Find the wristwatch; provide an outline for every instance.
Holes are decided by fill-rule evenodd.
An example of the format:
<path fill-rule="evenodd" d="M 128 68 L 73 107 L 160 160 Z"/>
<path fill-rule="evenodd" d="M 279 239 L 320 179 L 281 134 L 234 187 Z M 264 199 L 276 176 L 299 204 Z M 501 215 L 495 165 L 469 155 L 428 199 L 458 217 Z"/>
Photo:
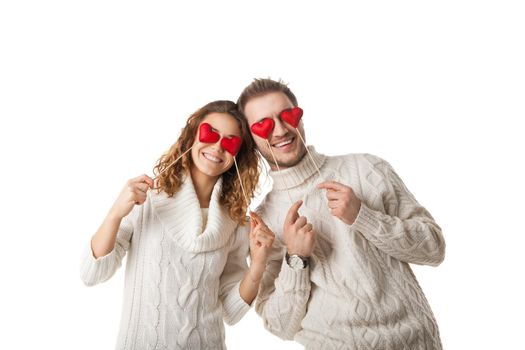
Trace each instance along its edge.
<path fill-rule="evenodd" d="M 288 265 L 292 268 L 297 270 L 306 268 L 309 264 L 309 258 L 307 257 L 303 257 L 295 254 L 291 255 L 290 255 L 286 252 L 285 258 Z"/>

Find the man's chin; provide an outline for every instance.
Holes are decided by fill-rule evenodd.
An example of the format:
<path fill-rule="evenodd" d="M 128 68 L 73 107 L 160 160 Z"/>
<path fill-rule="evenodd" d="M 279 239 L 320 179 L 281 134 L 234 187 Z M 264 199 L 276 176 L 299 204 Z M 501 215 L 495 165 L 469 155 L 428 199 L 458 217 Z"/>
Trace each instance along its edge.
<path fill-rule="evenodd" d="M 299 151 L 300 152 L 291 152 L 279 155 L 280 154 L 275 154 L 277 162 L 280 168 L 289 168 L 295 166 L 301 161 L 304 156 L 306 152 L 306 150 L 303 146 Z M 269 161 L 273 164 L 273 158 L 269 158 L 271 159 L 266 159 Z"/>

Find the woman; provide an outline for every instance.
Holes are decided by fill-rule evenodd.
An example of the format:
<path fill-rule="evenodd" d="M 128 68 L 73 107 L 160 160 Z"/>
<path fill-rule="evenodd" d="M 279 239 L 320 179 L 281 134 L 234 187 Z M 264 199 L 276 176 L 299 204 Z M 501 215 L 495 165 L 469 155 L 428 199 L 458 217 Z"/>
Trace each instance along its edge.
<path fill-rule="evenodd" d="M 81 277 L 86 285 L 93 285 L 109 279 L 117 269 L 127 251 L 124 301 L 117 349 L 225 349 L 223 318 L 227 324 L 234 324 L 246 313 L 255 297 L 266 265 L 267 256 L 275 236 L 255 213 L 251 213 L 254 219 L 248 226 L 245 214 L 259 177 L 258 161 L 246 122 L 238 112 L 235 103 L 228 101 L 215 101 L 201 108 L 189 118 L 178 140 L 165 155 L 160 158 L 155 168 L 156 179 L 143 175 L 128 181 L 86 250 L 81 269 Z M 233 156 L 221 147 L 223 137 L 230 140 L 237 136 L 243 141 L 236 158 L 247 199 L 244 195 L 234 164 Z M 245 262 L 249 248 L 251 259 L 250 269 Z M 172 164 L 182 154 L 182 159 Z"/>

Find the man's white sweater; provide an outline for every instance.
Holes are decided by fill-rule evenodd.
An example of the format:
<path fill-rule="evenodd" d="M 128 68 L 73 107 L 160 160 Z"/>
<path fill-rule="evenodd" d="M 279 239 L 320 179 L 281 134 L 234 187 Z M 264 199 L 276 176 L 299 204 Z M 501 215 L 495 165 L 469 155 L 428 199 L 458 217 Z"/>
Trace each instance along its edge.
<path fill-rule="evenodd" d="M 117 349 L 225 349 L 223 318 L 229 324 L 236 323 L 250 308 L 240 296 L 239 291 L 240 281 L 248 269 L 246 259 L 249 247 L 248 226 L 240 227 L 229 216 L 227 210 L 219 204 L 222 180 L 218 181 L 213 189 L 205 231 L 202 231 L 203 220 L 198 200 L 190 176 L 171 199 L 164 192 L 149 191 L 147 201 L 141 206 L 136 206 L 122 222 L 118 232 L 115 249 L 106 256 L 94 259 L 90 245 L 86 245 L 80 276 L 86 285 L 94 285 L 110 278 L 120 266 L 122 260 L 127 252 L 124 298 Z"/>
<path fill-rule="evenodd" d="M 430 307 L 408 263 L 437 266 L 444 260 L 445 244 L 439 227 L 428 212 L 419 204 L 387 162 L 371 154 L 353 154 L 329 157 L 317 153 L 313 147 L 308 147 L 321 172 L 321 178 L 307 155 L 297 165 L 279 172 L 271 172 L 274 187 L 257 210 L 277 237 L 260 289 L 256 309 L 263 319 L 267 329 L 285 339 L 294 339 L 309 349 L 442 349 L 438 327 Z M 290 268 L 284 260 L 285 248 L 281 240 L 284 220 L 291 203 L 287 191 L 293 201 L 302 199 L 304 203 L 299 212 L 308 219 L 318 233 L 310 267 L 300 271 Z M 324 190 L 317 189 L 316 185 L 330 179 L 351 187 L 362 202 L 358 218 L 349 226 L 330 214 Z"/>

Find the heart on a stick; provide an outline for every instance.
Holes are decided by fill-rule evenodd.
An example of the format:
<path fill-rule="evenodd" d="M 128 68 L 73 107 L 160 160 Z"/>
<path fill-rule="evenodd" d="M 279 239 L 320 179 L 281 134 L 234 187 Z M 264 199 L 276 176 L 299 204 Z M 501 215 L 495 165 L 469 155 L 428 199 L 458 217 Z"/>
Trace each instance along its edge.
<path fill-rule="evenodd" d="M 236 136 L 233 136 L 229 138 L 223 137 L 221 140 L 221 147 L 231 154 L 234 158 L 235 157 L 239 150 L 241 146 L 242 142 L 241 138 Z"/>
<path fill-rule="evenodd" d="M 293 107 L 295 108 L 287 109 L 281 112 L 281 119 L 285 121 L 287 123 L 295 128 L 299 125 L 300 120 L 303 114 L 303 110 L 299 107 Z"/>
<path fill-rule="evenodd" d="M 210 124 L 206 123 L 202 123 L 200 126 L 199 133 L 199 138 L 200 142 L 205 143 L 215 143 L 220 139 L 220 135 L 216 132 L 212 130 L 212 126 Z"/>
<path fill-rule="evenodd" d="M 256 135 L 262 138 L 267 139 L 268 139 L 270 133 L 273 131 L 275 123 L 274 123 L 273 119 L 267 118 L 265 118 L 259 122 L 252 124 L 251 129 L 252 132 Z"/>

